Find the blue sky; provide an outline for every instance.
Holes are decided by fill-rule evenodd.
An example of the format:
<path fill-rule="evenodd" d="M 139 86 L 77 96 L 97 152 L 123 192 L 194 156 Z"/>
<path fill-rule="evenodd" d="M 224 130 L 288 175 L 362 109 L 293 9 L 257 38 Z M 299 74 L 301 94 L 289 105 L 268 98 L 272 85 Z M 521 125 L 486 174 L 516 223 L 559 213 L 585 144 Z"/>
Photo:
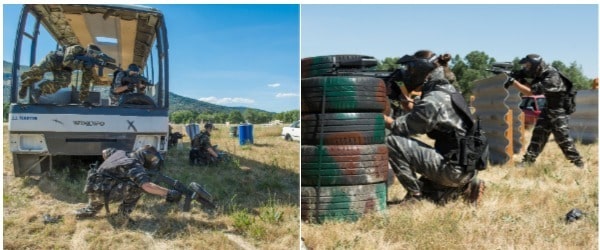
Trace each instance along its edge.
<path fill-rule="evenodd" d="M 585 76 L 592 78 L 598 77 L 598 5 L 462 5 L 311 5 L 303 4 L 301 10 L 301 57 L 335 54 L 360 54 L 373 56 L 382 61 L 386 57 L 400 57 L 406 54 L 411 54 L 420 49 L 429 49 L 439 54 L 446 52 L 463 57 L 473 50 L 482 51 L 499 61 L 511 61 L 515 58 L 531 53 L 539 54 L 548 61 L 560 60 L 568 65 L 574 61 L 581 66 Z"/>
<path fill-rule="evenodd" d="M 273 112 L 280 112 L 299 109 L 299 5 L 200 5 L 177 4 L 175 5 L 145 5 L 157 8 L 164 13 L 170 46 L 169 55 L 171 92 L 188 97 L 226 106 L 241 106 L 255 108 Z M 22 5 L 3 5 L 3 60 L 11 61 L 18 16 Z"/>

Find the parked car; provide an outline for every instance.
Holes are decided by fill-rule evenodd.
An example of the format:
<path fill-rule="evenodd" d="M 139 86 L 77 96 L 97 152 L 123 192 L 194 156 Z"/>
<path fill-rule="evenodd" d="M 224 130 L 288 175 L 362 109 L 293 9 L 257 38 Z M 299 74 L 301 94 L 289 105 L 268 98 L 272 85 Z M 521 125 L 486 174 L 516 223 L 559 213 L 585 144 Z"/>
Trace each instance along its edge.
<path fill-rule="evenodd" d="M 542 109 L 546 106 L 546 99 L 544 95 L 533 95 L 531 96 L 523 96 L 521 102 L 519 106 L 522 111 L 525 115 L 525 127 L 528 128 L 535 125 L 536 121 L 540 114 Z"/>
<path fill-rule="evenodd" d="M 285 140 L 290 141 L 294 140 L 299 141 L 300 141 L 301 128 L 300 127 L 300 120 L 298 120 L 287 126 L 282 128 L 282 132 L 281 135 Z"/>

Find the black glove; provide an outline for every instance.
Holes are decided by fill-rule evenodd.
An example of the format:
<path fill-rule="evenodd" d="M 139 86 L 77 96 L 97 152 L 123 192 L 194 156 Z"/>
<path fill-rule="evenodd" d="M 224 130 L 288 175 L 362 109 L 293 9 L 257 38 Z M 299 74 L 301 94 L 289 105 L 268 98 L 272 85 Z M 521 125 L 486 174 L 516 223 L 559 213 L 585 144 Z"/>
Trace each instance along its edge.
<path fill-rule="evenodd" d="M 507 89 L 514 83 L 515 79 L 513 77 L 509 77 L 507 81 L 504 85 L 504 88 Z"/>
<path fill-rule="evenodd" d="M 180 201 L 182 197 L 182 193 L 176 190 L 172 190 L 174 189 L 170 190 L 169 190 L 166 196 L 166 201 L 169 202 L 176 203 Z"/>

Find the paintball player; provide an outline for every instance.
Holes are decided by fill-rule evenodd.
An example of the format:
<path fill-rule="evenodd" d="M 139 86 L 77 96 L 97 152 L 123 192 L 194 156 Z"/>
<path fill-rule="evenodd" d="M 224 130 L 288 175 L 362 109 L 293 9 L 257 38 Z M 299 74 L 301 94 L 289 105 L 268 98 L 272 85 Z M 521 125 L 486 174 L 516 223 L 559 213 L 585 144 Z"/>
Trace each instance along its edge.
<path fill-rule="evenodd" d="M 80 60 L 83 57 L 90 57 L 101 52 L 100 48 L 93 44 L 89 44 L 86 50 L 81 45 L 73 45 L 66 48 L 65 52 L 59 51 L 52 51 L 38 64 L 31 67 L 29 71 L 22 73 L 21 78 L 21 86 L 19 92 L 19 98 L 26 98 L 27 89 L 31 89 L 31 95 L 34 102 L 37 103 L 39 96 L 49 94 L 55 93 L 61 88 L 69 86 L 71 79 L 72 71 L 79 70 L 83 71 L 82 78 L 82 82 L 80 88 L 79 100 L 82 104 L 86 100 L 89 93 L 90 82 L 93 81 L 99 84 L 100 80 L 98 76 L 93 70 L 94 65 Z M 43 79 L 44 72 L 53 72 L 53 80 Z"/>
<path fill-rule="evenodd" d="M 444 67 L 439 62 L 443 57 L 435 57 L 434 53 L 428 50 L 421 50 L 412 55 L 406 55 L 397 62 L 405 67 L 402 80 L 408 91 L 421 91 L 422 95 L 419 100 L 412 104 L 409 112 L 395 119 L 389 116 L 384 116 L 387 129 L 392 130 L 386 141 L 389 151 L 389 162 L 398 180 L 407 191 L 405 198 L 399 203 L 410 204 L 421 199 L 428 199 L 444 205 L 447 201 L 457 199 L 461 196 L 468 202 L 477 204 L 482 197 L 485 186 L 485 182 L 477 178 L 477 169 L 468 169 L 455 163 L 450 153 L 460 150 L 457 141 L 459 137 L 466 134 L 468 125 L 454 107 L 451 96 L 458 92 L 452 85 L 445 76 Z M 436 146 L 432 147 L 410 136 L 417 134 L 426 134 L 435 141 Z M 421 175 L 421 179 L 417 179 L 417 173 Z M 462 95 L 458 94 L 463 102 Z"/>
<path fill-rule="evenodd" d="M 127 70 L 118 72 L 115 78 L 114 87 L 111 93 L 111 99 L 112 103 L 118 103 L 120 97 L 135 92 L 144 94 L 148 82 L 146 78 L 140 75 L 140 69 L 138 65 L 134 64 L 130 64 Z"/>
<path fill-rule="evenodd" d="M 76 215 L 77 219 L 92 217 L 105 205 L 107 214 L 109 214 L 108 203 L 111 201 L 122 201 L 118 210 L 118 215 L 130 220 L 129 216 L 143 192 L 165 197 L 167 202 L 177 203 L 182 197 L 182 193 L 176 190 L 170 190 L 151 182 L 151 178 L 147 171 L 159 171 L 163 163 L 162 155 L 152 146 L 146 145 L 135 151 L 130 153 L 112 148 L 108 148 L 102 151 L 104 161 L 97 169 L 93 168 L 90 170 L 84 192 L 88 194 L 89 201 L 87 206 L 76 211 Z"/>
<path fill-rule="evenodd" d="M 540 115 L 536 122 L 529 145 L 521 163 L 517 164 L 520 168 L 533 164 L 538 156 L 542 152 L 551 132 L 554 136 L 555 140 L 566 157 L 570 161 L 577 167 L 584 168 L 586 164 L 576 149 L 572 138 L 570 137 L 568 123 L 568 115 L 565 109 L 568 87 L 558 71 L 551 66 L 546 64 L 540 56 L 536 54 L 529 54 L 522 58 L 519 63 L 522 65 L 521 74 L 528 78 L 533 79 L 530 86 L 510 77 L 508 81 L 506 87 L 513 86 L 524 95 L 539 95 L 544 94 L 546 98 L 546 105 L 542 110 Z"/>
<path fill-rule="evenodd" d="M 205 165 L 210 163 L 215 162 L 220 160 L 220 155 L 217 153 L 216 146 L 212 146 L 210 139 L 210 134 L 214 127 L 212 123 L 206 123 L 203 130 L 192 139 L 191 144 L 192 149 L 190 151 L 189 156 L 190 164 L 192 165 L 196 164 Z"/>

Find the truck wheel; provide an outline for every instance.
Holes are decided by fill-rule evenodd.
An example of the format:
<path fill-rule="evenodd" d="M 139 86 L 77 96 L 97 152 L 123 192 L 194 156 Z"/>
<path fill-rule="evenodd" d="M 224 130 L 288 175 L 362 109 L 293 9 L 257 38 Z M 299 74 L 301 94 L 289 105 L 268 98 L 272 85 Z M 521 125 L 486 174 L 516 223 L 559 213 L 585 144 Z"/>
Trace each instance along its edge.
<path fill-rule="evenodd" d="M 291 138 L 290 134 L 286 134 L 285 139 L 287 141 L 292 141 L 292 136 Z"/>

